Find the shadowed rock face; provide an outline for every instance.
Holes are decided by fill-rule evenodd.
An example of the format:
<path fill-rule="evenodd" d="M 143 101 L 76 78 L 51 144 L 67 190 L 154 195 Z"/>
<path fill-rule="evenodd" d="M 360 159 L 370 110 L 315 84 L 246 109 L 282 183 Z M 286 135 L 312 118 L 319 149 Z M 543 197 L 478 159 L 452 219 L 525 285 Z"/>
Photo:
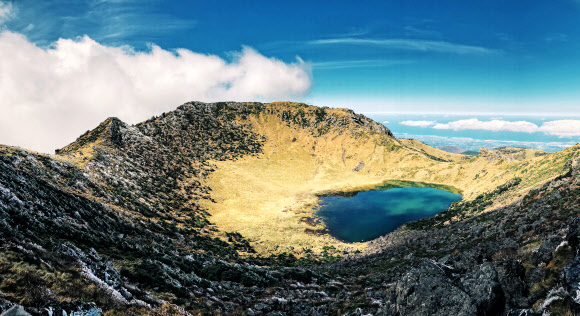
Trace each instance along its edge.
<path fill-rule="evenodd" d="M 377 133 L 393 136 L 383 125 L 348 110 L 335 110 L 283 103 L 270 104 L 225 102 L 209 104 L 195 102 L 181 105 L 177 110 L 132 126 L 112 117 L 59 151 L 59 157 L 49 157 L 15 149 L 0 149 L 0 314 L 20 303 L 31 316 L 77 312 L 83 316 L 105 312 L 131 315 L 164 314 L 332 315 L 454 315 L 539 314 L 564 310 L 578 311 L 578 266 L 580 178 L 575 157 L 571 157 L 570 172 L 532 190 L 513 203 L 483 212 L 479 200 L 462 202 L 442 216 L 403 228 L 371 242 L 363 253 L 345 255 L 341 261 L 331 262 L 340 251 L 330 248 L 318 258 L 296 258 L 291 253 L 269 258 L 245 256 L 253 250 L 247 239 L 235 232 L 220 232 L 209 221 L 200 201 L 211 201 L 211 189 L 202 182 L 213 170 L 212 160 L 231 160 L 250 155 L 260 155 L 264 141 L 242 117 L 270 113 L 282 124 L 306 130 L 313 135 Z M 69 162 L 80 157 L 87 158 L 79 165 Z M 494 199 L 500 195 L 491 193 L 487 198 Z"/>

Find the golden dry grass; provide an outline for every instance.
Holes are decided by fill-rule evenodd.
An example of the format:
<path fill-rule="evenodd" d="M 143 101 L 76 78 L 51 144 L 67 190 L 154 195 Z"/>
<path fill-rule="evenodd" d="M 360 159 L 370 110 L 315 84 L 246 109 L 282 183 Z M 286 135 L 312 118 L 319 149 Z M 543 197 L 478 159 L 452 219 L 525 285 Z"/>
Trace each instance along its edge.
<path fill-rule="evenodd" d="M 361 249 L 366 243 L 350 244 L 343 243 L 327 235 L 317 236 L 306 234 L 304 229 L 322 229 L 323 225 L 312 227 L 300 221 L 301 217 L 312 217 L 317 207 L 317 193 L 328 191 L 346 191 L 358 187 L 379 184 L 387 180 L 406 180 L 449 185 L 462 190 L 465 198 L 470 199 L 483 192 L 491 190 L 516 176 L 524 178 L 521 195 L 531 187 L 562 173 L 568 154 L 560 153 L 518 161 L 482 157 L 466 158 L 462 155 L 449 154 L 416 141 L 396 140 L 380 134 L 354 135 L 349 133 L 331 134 L 315 137 L 306 129 L 298 129 L 282 124 L 276 116 L 262 115 L 258 118 L 250 118 L 254 131 L 267 137 L 263 154 L 259 157 L 247 157 L 235 161 L 215 162 L 218 168 L 207 181 L 216 203 L 206 203 L 213 222 L 222 230 L 239 232 L 248 238 L 259 253 L 272 253 L 287 251 L 291 246 L 296 249 L 311 248 L 317 253 L 326 245 L 332 245 L 340 249 L 348 247 Z M 436 162 L 415 150 L 422 149 L 430 155 L 451 160 L 452 162 Z M 503 196 L 494 207 L 514 201 L 518 196 Z M 359 173 L 352 170 L 361 160 L 366 164 Z M 575 153 L 580 146 L 567 150 Z M 525 169 L 535 172 L 521 172 Z"/>
<path fill-rule="evenodd" d="M 284 102 L 265 104 L 266 110 L 258 115 L 250 115 L 241 123 L 251 124 L 253 131 L 266 137 L 263 152 L 258 158 L 249 156 L 233 161 L 216 161 L 217 169 L 205 182 L 212 189 L 211 196 L 217 203 L 201 200 L 211 215 L 210 219 L 222 231 L 236 231 L 246 236 L 259 253 L 275 253 L 288 251 L 292 246 L 299 254 L 302 248 L 312 248 L 315 253 L 320 252 L 323 246 L 332 245 L 338 248 L 362 249 L 366 243 L 350 244 L 341 242 L 327 235 L 315 236 L 305 233 L 306 229 L 315 230 L 324 228 L 323 223 L 313 227 L 301 221 L 302 217 L 313 217 L 318 204 L 317 194 L 330 191 L 346 191 L 380 184 L 388 180 L 406 180 L 447 185 L 460 189 L 466 199 L 475 198 L 478 194 L 491 190 L 515 177 L 521 177 L 523 181 L 516 192 L 500 196 L 490 210 L 515 201 L 532 188 L 564 172 L 569 161 L 580 153 L 580 144 L 558 153 L 536 157 L 537 150 L 524 150 L 515 155 L 487 155 L 475 157 L 447 153 L 415 140 L 395 139 L 385 135 L 359 130 L 352 132 L 349 125 L 317 137 L 312 127 L 302 128 L 288 125 L 275 114 L 284 109 L 301 108 L 310 116 L 316 107 Z M 81 147 L 70 150 L 64 155 L 50 156 L 55 159 L 68 161 L 82 168 L 94 153 L 94 147 L 102 145 L 104 138 L 96 134 L 91 140 L 83 143 Z M 335 117 L 348 119 L 351 114 L 347 109 L 326 109 L 327 113 Z M 352 170 L 362 160 L 365 165 L 358 173 Z M 22 149 L 4 146 L 3 149 L 13 151 Z M 98 127 L 108 127 L 109 119 Z"/>

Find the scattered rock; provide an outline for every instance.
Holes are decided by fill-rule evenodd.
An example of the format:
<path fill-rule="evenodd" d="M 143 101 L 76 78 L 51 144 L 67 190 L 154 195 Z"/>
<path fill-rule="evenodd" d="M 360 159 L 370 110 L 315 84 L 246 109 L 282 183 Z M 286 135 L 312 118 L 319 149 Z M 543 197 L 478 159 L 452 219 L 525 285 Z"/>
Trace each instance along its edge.
<path fill-rule="evenodd" d="M 543 281 L 546 276 L 546 271 L 544 268 L 540 267 L 532 267 L 528 272 L 525 278 L 525 282 L 528 289 L 530 289 L 536 284 L 542 281 Z"/>
<path fill-rule="evenodd" d="M 580 245 L 580 217 L 576 217 L 569 221 L 567 237 L 568 243 L 569 246 L 576 250 L 578 250 Z"/>
<path fill-rule="evenodd" d="M 473 315 L 477 314 L 477 308 L 473 301 L 468 294 L 455 285 L 453 281 L 448 276 L 448 268 L 440 264 L 429 261 L 423 261 L 418 267 L 413 269 L 406 274 L 401 280 L 396 283 L 395 291 L 390 297 L 390 304 L 382 310 L 385 313 L 394 312 L 398 315 Z"/>
<path fill-rule="evenodd" d="M 503 260 L 505 261 L 494 262 L 494 267 L 497 272 L 499 282 L 503 290 L 505 296 L 506 302 L 509 306 L 520 308 L 524 308 L 528 307 L 528 303 L 524 296 L 526 290 L 526 286 L 524 282 L 525 274 L 525 268 L 521 263 L 515 260 Z"/>
<path fill-rule="evenodd" d="M 503 313 L 505 300 L 502 287 L 498 281 L 498 274 L 491 263 L 484 263 L 468 273 L 460 279 L 462 287 L 468 293 L 476 307 L 478 315 L 495 315 Z"/>
<path fill-rule="evenodd" d="M 576 256 L 564 269 L 564 273 L 567 289 L 570 296 L 571 304 L 573 308 L 576 312 L 580 311 L 580 256 Z"/>
<path fill-rule="evenodd" d="M 365 165 L 364 161 L 360 161 L 353 169 L 354 172 L 359 172 L 363 169 Z"/>
<path fill-rule="evenodd" d="M 562 241 L 562 237 L 557 235 L 551 235 L 546 238 L 544 243 L 540 246 L 533 259 L 534 264 L 548 263 L 552 260 L 553 253 Z"/>

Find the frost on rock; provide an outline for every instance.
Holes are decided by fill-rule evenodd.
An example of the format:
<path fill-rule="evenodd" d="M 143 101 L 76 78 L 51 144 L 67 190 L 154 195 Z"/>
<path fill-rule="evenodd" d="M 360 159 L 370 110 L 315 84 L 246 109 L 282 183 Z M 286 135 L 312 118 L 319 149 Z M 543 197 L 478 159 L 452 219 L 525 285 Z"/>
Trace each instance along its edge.
<path fill-rule="evenodd" d="M 564 287 L 557 287 L 559 288 L 554 288 L 550 290 L 546 298 L 546 299 L 540 307 L 540 310 L 544 310 L 554 302 L 556 301 L 565 299 L 568 294 L 569 294 Z"/>
<path fill-rule="evenodd" d="M 135 303 L 139 305 L 143 305 L 143 301 L 134 301 L 136 302 L 127 301 L 133 298 L 133 296 L 123 285 L 119 272 L 107 262 L 102 263 L 102 259 L 94 249 L 90 250 L 88 255 L 78 248 L 71 244 L 65 243 L 60 246 L 58 250 L 61 254 L 70 258 L 75 261 L 80 266 L 82 271 L 81 274 L 88 280 L 94 283 L 103 289 L 117 301 L 126 304 L 130 304 Z"/>
<path fill-rule="evenodd" d="M 563 241 L 556 247 L 555 251 L 557 252 L 560 249 L 564 247 L 568 246 L 568 241 Z"/>

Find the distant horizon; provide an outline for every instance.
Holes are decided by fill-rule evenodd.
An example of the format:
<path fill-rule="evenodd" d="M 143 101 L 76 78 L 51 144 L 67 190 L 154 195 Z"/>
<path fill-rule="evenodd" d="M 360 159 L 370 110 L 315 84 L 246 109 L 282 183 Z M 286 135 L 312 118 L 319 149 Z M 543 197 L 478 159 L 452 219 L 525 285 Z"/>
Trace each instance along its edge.
<path fill-rule="evenodd" d="M 491 114 L 487 113 L 482 115 L 466 114 L 393 113 L 367 113 L 366 115 L 390 129 L 397 138 L 411 138 L 419 140 L 433 147 L 439 148 L 448 145 L 453 145 L 466 150 L 478 150 L 482 147 L 491 148 L 506 146 L 513 146 L 539 149 L 551 152 L 555 152 L 579 143 L 580 139 L 574 135 L 580 131 L 580 125 L 569 118 L 575 118 L 568 115 L 537 115 L 519 114 L 513 115 Z"/>
<path fill-rule="evenodd" d="M 561 116 L 580 117 L 580 112 L 573 113 L 553 112 L 497 112 L 452 112 L 430 111 L 361 111 L 360 114 L 394 114 L 427 115 L 437 115 L 460 116 L 467 116 L 471 115 L 484 116 L 549 116 L 547 117 L 556 116 L 556 117 Z"/>

